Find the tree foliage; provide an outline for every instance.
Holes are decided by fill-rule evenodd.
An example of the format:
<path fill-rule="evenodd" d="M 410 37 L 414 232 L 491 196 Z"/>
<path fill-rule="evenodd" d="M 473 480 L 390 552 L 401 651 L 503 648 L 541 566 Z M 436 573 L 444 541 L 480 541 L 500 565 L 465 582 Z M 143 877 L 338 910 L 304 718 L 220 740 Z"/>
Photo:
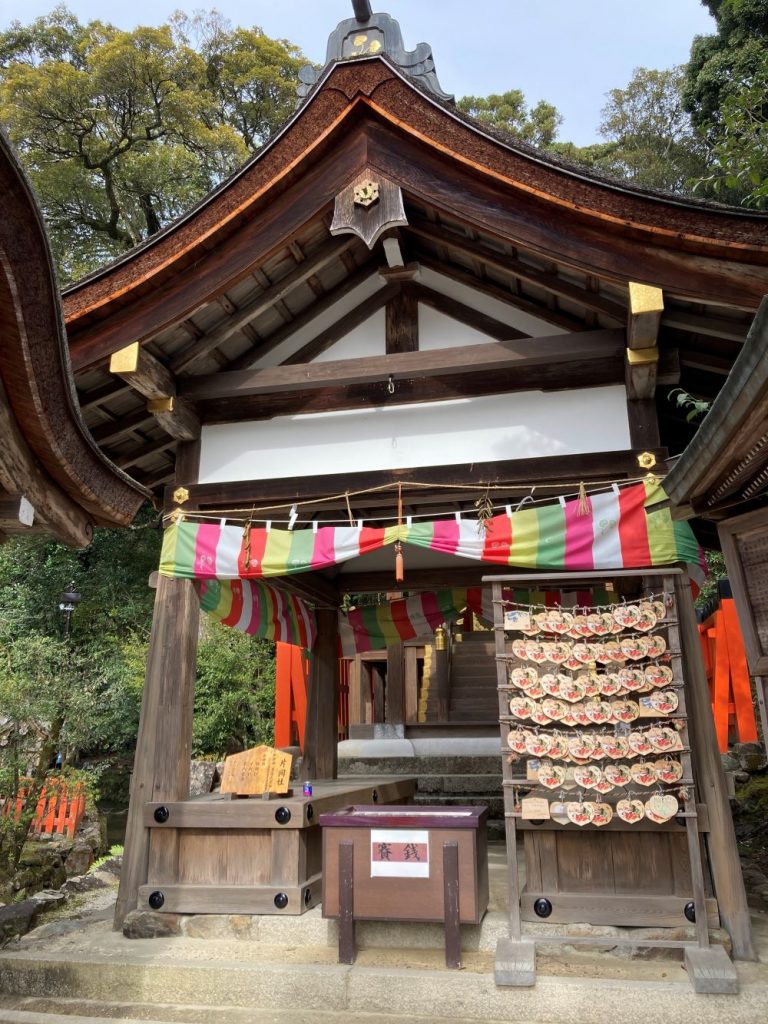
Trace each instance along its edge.
<path fill-rule="evenodd" d="M 612 89 L 607 95 L 608 102 L 602 111 L 600 134 L 612 145 L 596 163 L 600 168 L 641 185 L 678 192 L 689 191 L 693 179 L 701 176 L 707 165 L 706 148 L 683 103 L 684 69 L 680 67 L 659 71 L 640 67 L 635 69 L 632 78 L 625 88 Z"/>
<path fill-rule="evenodd" d="M 0 115 L 32 178 L 47 220 L 57 262 L 64 278 L 76 278 L 144 240 L 189 208 L 230 173 L 288 117 L 295 104 L 294 80 L 303 61 L 299 50 L 286 41 L 271 40 L 258 29 L 234 29 L 216 12 L 189 17 L 178 13 L 167 24 L 124 31 L 97 20 L 82 25 L 66 7 L 61 7 L 25 26 L 17 22 L 0 35 Z"/>
<path fill-rule="evenodd" d="M 768 28 L 768 4 L 763 0 L 700 0 L 715 19 L 717 31 L 713 34 L 695 37 L 686 71 L 684 101 L 695 125 L 704 131 L 712 141 L 716 140 L 723 126 L 723 113 L 726 99 L 737 94 L 745 84 L 751 82 L 764 66 Z"/>
<path fill-rule="evenodd" d="M 563 119 L 561 115 L 553 105 L 542 100 L 532 107 L 528 107 L 522 90 L 514 89 L 501 94 L 492 94 L 486 97 L 466 96 L 458 100 L 457 105 L 460 110 L 479 121 L 517 136 L 534 146 L 547 147 L 553 143 Z"/>

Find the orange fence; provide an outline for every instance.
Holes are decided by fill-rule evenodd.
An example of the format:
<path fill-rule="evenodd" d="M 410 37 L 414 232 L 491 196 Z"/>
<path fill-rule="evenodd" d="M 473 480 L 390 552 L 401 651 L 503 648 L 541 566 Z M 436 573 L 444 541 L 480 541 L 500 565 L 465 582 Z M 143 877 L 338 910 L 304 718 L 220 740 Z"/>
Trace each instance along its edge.
<path fill-rule="evenodd" d="M 729 742 L 754 742 L 758 739 L 749 672 L 734 600 L 730 598 L 722 598 L 718 609 L 699 625 L 699 631 L 712 704 L 718 742 L 720 753 L 728 750 Z"/>
<path fill-rule="evenodd" d="M 49 780 L 39 796 L 35 814 L 30 827 L 31 835 L 66 835 L 73 839 L 85 812 L 85 796 L 82 785 L 78 782 L 70 791 L 65 782 L 58 780 Z M 4 818 L 12 817 L 18 822 L 26 806 L 28 789 L 20 788 L 16 798 L 5 798 L 0 807 L 0 812 Z"/>
<path fill-rule="evenodd" d="M 311 659 L 302 648 L 282 642 L 276 642 L 275 730 L 275 746 L 279 748 L 297 745 L 303 750 L 307 700 L 307 688 Z M 349 661 L 340 658 L 340 672 L 338 734 L 338 740 L 347 739 L 349 724 Z"/>

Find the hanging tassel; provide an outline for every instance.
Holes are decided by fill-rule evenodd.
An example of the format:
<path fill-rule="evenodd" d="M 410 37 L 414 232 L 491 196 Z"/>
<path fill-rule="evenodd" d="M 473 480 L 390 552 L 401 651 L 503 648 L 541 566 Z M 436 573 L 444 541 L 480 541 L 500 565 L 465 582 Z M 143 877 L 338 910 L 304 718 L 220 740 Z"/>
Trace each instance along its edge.
<path fill-rule="evenodd" d="M 591 512 L 591 506 L 585 487 L 583 480 L 579 485 L 578 498 L 577 516 L 588 516 Z"/>
<path fill-rule="evenodd" d="M 245 522 L 243 529 L 242 543 L 243 555 L 243 564 L 246 569 L 250 568 L 251 540 L 251 530 L 253 523 L 253 509 L 251 515 Z"/>
<path fill-rule="evenodd" d="M 395 545 L 395 579 L 398 584 L 404 582 L 404 560 L 402 550 L 402 544 L 399 539 Z M 398 506 L 397 510 L 398 522 L 398 527 L 402 526 L 403 512 L 402 489 L 402 484 L 398 483 Z"/>
<path fill-rule="evenodd" d="M 397 583 L 402 583 L 404 580 L 404 561 L 402 551 L 402 545 L 400 541 L 397 541 L 395 545 L 395 579 Z"/>

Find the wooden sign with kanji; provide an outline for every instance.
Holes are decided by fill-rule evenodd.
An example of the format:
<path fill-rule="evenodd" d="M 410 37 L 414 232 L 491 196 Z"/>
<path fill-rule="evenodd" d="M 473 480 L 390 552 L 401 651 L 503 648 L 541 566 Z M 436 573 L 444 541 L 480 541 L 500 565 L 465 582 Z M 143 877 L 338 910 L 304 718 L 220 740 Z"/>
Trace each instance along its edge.
<path fill-rule="evenodd" d="M 223 771 L 220 792 L 224 794 L 247 795 L 260 795 L 266 793 L 284 795 L 288 792 L 293 756 L 263 745 L 226 758 Z"/>

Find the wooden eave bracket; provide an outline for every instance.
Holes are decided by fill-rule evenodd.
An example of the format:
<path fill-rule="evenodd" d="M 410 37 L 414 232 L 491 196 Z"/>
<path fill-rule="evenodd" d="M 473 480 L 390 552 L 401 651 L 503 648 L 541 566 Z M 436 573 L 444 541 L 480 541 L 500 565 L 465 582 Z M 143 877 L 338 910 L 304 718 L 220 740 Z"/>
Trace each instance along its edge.
<path fill-rule="evenodd" d="M 110 361 L 110 372 L 124 380 L 129 386 L 147 399 L 147 411 L 154 416 L 159 426 L 173 438 L 184 441 L 195 440 L 200 436 L 200 421 L 194 406 L 186 400 L 176 396 L 176 381 L 173 374 L 137 341 L 112 354 Z"/>
<path fill-rule="evenodd" d="M 629 282 L 629 306 L 627 324 L 626 373 L 627 397 L 631 400 L 653 398 L 657 386 L 659 356 L 658 343 L 658 333 L 664 306 L 662 289 L 652 286 Z"/>

